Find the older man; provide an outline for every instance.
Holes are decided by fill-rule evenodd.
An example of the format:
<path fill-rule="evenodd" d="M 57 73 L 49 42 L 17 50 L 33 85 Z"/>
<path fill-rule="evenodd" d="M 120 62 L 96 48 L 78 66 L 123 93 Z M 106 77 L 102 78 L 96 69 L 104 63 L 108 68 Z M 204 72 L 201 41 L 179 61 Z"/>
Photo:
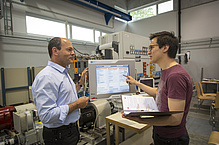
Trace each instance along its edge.
<path fill-rule="evenodd" d="M 43 135 L 44 141 L 46 145 L 68 145 L 72 144 L 73 145 L 77 144 L 79 137 L 79 132 L 77 122 L 80 117 L 80 108 L 86 107 L 88 100 L 88 98 L 84 96 L 79 98 L 77 96 L 77 92 L 80 88 L 84 81 L 86 73 L 87 67 L 82 73 L 82 77 L 76 85 L 71 78 L 67 73 L 68 69 L 68 65 L 73 63 L 73 56 L 75 55 L 72 44 L 69 39 L 56 37 L 51 39 L 49 43 L 48 48 L 49 55 L 51 59 L 46 67 L 38 73 L 34 81 L 32 86 L 32 90 L 34 102 L 37 108 L 40 119 L 44 126 L 43 131 Z"/>

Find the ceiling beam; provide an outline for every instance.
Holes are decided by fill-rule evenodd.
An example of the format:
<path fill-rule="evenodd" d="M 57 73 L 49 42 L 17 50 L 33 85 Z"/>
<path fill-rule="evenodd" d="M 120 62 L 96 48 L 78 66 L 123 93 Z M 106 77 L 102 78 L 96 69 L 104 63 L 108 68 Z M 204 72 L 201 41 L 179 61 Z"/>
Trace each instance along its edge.
<path fill-rule="evenodd" d="M 130 15 L 120 11 L 114 8 L 102 3 L 95 0 L 69 0 L 88 7 L 104 13 L 105 21 L 106 21 L 106 25 L 108 25 L 108 23 L 110 20 L 112 16 L 122 19 L 126 21 L 130 21 L 132 20 L 132 16 L 130 16 Z"/>

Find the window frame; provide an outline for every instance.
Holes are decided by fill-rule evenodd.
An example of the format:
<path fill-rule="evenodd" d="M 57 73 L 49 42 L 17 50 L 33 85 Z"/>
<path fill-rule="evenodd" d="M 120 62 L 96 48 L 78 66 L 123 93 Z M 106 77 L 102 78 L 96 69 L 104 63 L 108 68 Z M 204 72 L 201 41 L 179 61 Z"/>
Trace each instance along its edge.
<path fill-rule="evenodd" d="M 94 40 L 96 39 L 95 36 L 96 38 L 95 33 L 95 31 L 99 31 L 100 32 L 100 36 L 99 37 L 103 35 L 103 33 L 108 34 L 106 33 L 110 33 L 112 32 L 103 31 L 105 30 L 97 29 L 92 27 L 88 27 L 76 24 L 62 20 L 57 19 L 44 16 L 32 13 L 26 12 L 25 21 L 26 21 L 25 25 L 26 23 L 26 31 L 27 35 L 38 36 L 45 37 L 49 38 L 47 37 L 55 37 L 57 36 L 52 36 L 43 34 L 29 33 L 27 31 L 28 24 L 27 23 L 27 17 L 30 16 L 28 17 L 38 18 L 44 20 L 55 22 L 62 23 L 65 25 L 65 38 L 66 38 L 76 41 L 85 42 L 87 42 L 82 44 L 90 43 L 97 44 L 99 43 L 99 38 L 98 40 Z M 72 26 L 74 26 L 87 29 L 91 29 L 92 31 L 92 41 L 83 40 L 73 39 L 72 30 Z"/>
<path fill-rule="evenodd" d="M 156 16 L 157 16 L 161 14 L 169 12 L 174 11 L 174 0 L 164 0 L 156 2 L 155 2 L 148 4 L 147 4 L 143 6 L 137 7 L 139 8 L 132 9 L 128 11 L 130 13 L 140 10 L 151 7 L 151 6 L 156 5 L 156 15 L 153 15 Z M 158 13 L 158 5 L 169 1 L 173 1 L 172 2 L 173 9 L 172 10 L 161 13 Z M 129 21 L 128 23 L 131 22 L 133 22 L 148 18 L 153 17 L 153 16 L 149 16 L 151 17 L 147 17 L 136 20 Z"/>

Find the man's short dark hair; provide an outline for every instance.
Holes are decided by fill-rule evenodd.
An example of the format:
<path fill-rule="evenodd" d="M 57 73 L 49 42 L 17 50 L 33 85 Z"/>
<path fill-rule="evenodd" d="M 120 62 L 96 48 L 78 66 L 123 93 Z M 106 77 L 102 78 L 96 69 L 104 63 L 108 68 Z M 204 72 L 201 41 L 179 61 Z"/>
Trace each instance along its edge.
<path fill-rule="evenodd" d="M 163 32 L 153 33 L 155 34 L 150 34 L 150 38 L 149 36 L 150 40 L 151 40 L 156 37 L 157 37 L 157 43 L 159 46 L 159 48 L 161 48 L 165 45 L 169 45 L 168 56 L 171 58 L 175 58 L 176 56 L 176 55 L 178 48 L 178 39 L 175 35 L 174 32 L 162 31 Z"/>
<path fill-rule="evenodd" d="M 55 47 L 60 50 L 61 48 L 61 38 L 59 37 L 56 37 L 52 38 L 49 42 L 48 46 L 48 50 L 50 58 L 52 57 L 52 48 Z"/>

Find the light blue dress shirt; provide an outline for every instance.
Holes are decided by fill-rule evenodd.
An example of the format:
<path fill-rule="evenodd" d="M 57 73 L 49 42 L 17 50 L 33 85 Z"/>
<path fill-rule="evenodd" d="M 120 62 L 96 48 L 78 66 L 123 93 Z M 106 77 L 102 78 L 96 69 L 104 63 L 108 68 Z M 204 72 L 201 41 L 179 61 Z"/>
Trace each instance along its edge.
<path fill-rule="evenodd" d="M 68 116 L 69 109 L 68 104 L 75 102 L 78 98 L 75 84 L 67 73 L 68 67 L 65 68 L 57 64 L 50 61 L 48 61 L 48 65 L 42 70 L 38 73 L 33 83 L 32 87 L 32 91 L 34 102 L 37 108 L 38 113 L 41 121 L 42 121 L 43 125 L 49 128 L 54 128 L 59 127 L 63 125 L 68 125 L 68 124 L 76 122 L 80 117 L 80 109 L 77 109 L 70 114 Z"/>

